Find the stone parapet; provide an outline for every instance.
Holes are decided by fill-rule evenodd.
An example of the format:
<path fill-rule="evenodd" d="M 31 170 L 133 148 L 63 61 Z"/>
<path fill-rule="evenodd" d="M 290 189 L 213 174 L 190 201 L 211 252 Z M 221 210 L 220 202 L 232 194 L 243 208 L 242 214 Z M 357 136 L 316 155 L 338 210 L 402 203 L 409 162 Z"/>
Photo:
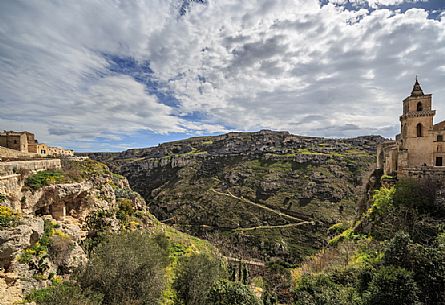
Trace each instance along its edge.
<path fill-rule="evenodd" d="M 18 161 L 0 162 L 0 175 L 4 176 L 9 175 L 16 173 L 20 170 L 37 171 L 41 170 L 60 169 L 61 167 L 61 159 L 49 159 L 47 160 L 38 160 L 22 161 Z"/>
<path fill-rule="evenodd" d="M 441 167 L 421 166 L 423 167 L 413 168 L 407 168 L 399 169 L 397 173 L 397 177 L 400 178 L 416 178 L 414 179 L 430 178 L 434 180 L 445 180 L 445 167 Z"/>

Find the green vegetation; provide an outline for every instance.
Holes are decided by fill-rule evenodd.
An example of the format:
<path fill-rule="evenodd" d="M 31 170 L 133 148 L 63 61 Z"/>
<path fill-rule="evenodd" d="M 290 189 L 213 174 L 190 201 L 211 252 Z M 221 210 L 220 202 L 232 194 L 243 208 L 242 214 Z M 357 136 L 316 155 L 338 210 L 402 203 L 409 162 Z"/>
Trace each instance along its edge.
<path fill-rule="evenodd" d="M 415 281 L 414 281 L 412 273 L 403 268 L 392 266 L 384 266 L 376 271 L 372 276 L 372 279 L 366 292 L 364 295 L 364 304 L 374 305 L 413 304 L 420 304 L 418 296 L 419 290 Z"/>
<path fill-rule="evenodd" d="M 210 291 L 210 287 L 214 286 L 218 280 L 225 277 L 227 272 L 223 267 L 220 260 L 207 254 L 197 254 L 190 256 L 185 256 L 180 260 L 175 281 L 173 286 L 178 293 L 179 298 L 186 304 L 191 305 L 206 305 Z"/>
<path fill-rule="evenodd" d="M 444 236 L 445 228 L 442 224 L 444 220 L 443 205 L 440 200 L 436 200 L 437 182 L 425 180 L 401 180 L 394 187 L 377 190 L 372 198 L 370 209 L 364 213 L 361 219 L 335 237 L 335 242 L 331 242 L 332 248 L 309 260 L 294 275 L 296 283 L 295 289 L 294 304 L 332 304 L 381 305 L 399 304 L 432 305 L 445 303 L 445 257 Z M 338 225 L 331 227 L 332 232 L 341 232 L 345 227 Z M 301 272 L 307 269 L 311 272 Z"/>
<path fill-rule="evenodd" d="M 95 176 L 100 176 L 105 174 L 111 174 L 111 173 L 106 165 L 100 162 L 89 159 L 87 159 L 80 162 L 76 161 L 64 161 L 63 168 L 65 174 L 75 181 L 78 181 L 82 179 L 86 179 Z"/>
<path fill-rule="evenodd" d="M 0 193 L 0 203 L 2 203 L 6 201 L 7 200 L 7 196 L 4 194 Z"/>
<path fill-rule="evenodd" d="M 26 297 L 26 301 L 31 302 L 33 301 L 40 305 L 58 305 L 62 304 L 67 305 L 98 305 L 102 304 L 102 295 L 88 291 L 82 290 L 78 285 L 73 283 L 66 282 L 61 284 L 56 284 L 39 290 L 35 290 Z"/>
<path fill-rule="evenodd" d="M 259 300 L 255 296 L 249 289 L 248 287 L 238 282 L 233 282 L 225 280 L 226 281 L 221 281 L 215 284 L 209 292 L 209 296 L 205 304 L 220 305 L 260 305 Z"/>
<path fill-rule="evenodd" d="M 0 206 L 0 227 L 7 227 L 14 226 L 17 222 L 19 218 L 18 214 L 15 213 L 11 208 L 3 206 Z"/>
<path fill-rule="evenodd" d="M 34 190 L 37 190 L 45 186 L 47 186 L 53 184 L 61 183 L 65 181 L 65 177 L 62 171 L 58 170 L 45 170 L 32 175 L 26 179 L 25 184 L 27 186 Z"/>
<path fill-rule="evenodd" d="M 303 149 L 298 149 L 298 154 L 309 155 L 329 155 L 325 153 L 312 151 L 306 148 L 301 148 Z"/>
<path fill-rule="evenodd" d="M 128 232 L 110 236 L 102 243 L 95 248 L 83 273 L 80 275 L 78 280 L 82 288 L 103 294 L 103 304 L 111 305 L 130 304 L 155 304 L 159 302 L 166 284 L 165 280 L 164 271 L 169 262 L 167 249 L 164 244 L 147 234 L 136 232 Z"/>
<path fill-rule="evenodd" d="M 258 301 L 246 285 L 225 281 L 227 277 L 227 271 L 220 258 L 214 254 L 207 243 L 168 228 L 165 235 L 154 235 L 149 233 L 130 231 L 105 236 L 101 241 L 91 252 L 88 264 L 79 270 L 71 278 L 71 282 L 55 283 L 49 287 L 34 291 L 26 297 L 26 301 L 34 301 L 38 304 L 48 305 L 59 304 L 57 300 L 71 305 L 100 305 L 135 304 L 147 305 L 158 304 L 186 304 L 190 305 L 227 304 L 259 305 Z M 50 252 L 52 246 L 48 246 Z"/>
<path fill-rule="evenodd" d="M 51 246 L 52 238 L 56 231 L 55 229 L 58 228 L 58 225 L 47 220 L 45 220 L 44 225 L 44 232 L 39 240 L 31 247 L 24 250 L 19 256 L 18 261 L 23 264 L 28 264 L 31 269 L 35 270 L 37 274 L 42 274 L 49 268 L 47 259 L 49 255 L 49 247 Z M 59 236 L 63 235 L 59 233 Z M 61 255 L 58 252 L 57 255 Z"/>

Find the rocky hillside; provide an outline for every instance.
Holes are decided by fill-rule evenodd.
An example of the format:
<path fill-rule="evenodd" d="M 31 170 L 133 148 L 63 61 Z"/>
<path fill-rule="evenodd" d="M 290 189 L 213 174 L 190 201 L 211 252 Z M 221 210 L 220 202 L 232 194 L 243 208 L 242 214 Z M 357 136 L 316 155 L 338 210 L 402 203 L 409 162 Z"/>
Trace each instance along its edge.
<path fill-rule="evenodd" d="M 18 184 L 1 184 L 0 193 L 0 305 L 14 305 L 33 292 L 38 304 L 46 304 L 42 299 L 46 290 L 35 290 L 68 281 L 73 273 L 88 262 L 92 250 L 110 234 L 127 231 L 135 231 L 150 234 L 162 234 L 184 253 L 188 253 L 188 249 L 209 249 L 206 244 L 160 224 L 154 216 L 148 212 L 144 199 L 130 188 L 125 177 L 111 173 L 106 165 L 92 160 L 77 159 L 73 161 L 64 161 L 61 168 L 41 171 L 31 171 L 18 168 L 13 170 L 19 178 Z M 171 293 L 164 296 L 164 304 L 169 304 L 168 300 L 172 298 Z M 175 257 L 180 255 L 172 252 Z"/>
<path fill-rule="evenodd" d="M 297 136 L 284 132 L 262 131 L 253 133 L 230 133 L 213 137 L 200 137 L 162 144 L 156 147 L 141 149 L 133 149 L 117 154 L 90 154 L 91 157 L 102 161 L 127 178 L 132 188 L 141 194 L 150 206 L 150 210 L 158 219 L 181 230 L 209 240 L 220 248 L 226 255 L 256 259 L 263 261 L 278 260 L 293 264 L 320 248 L 326 239 L 327 229 L 332 224 L 352 220 L 356 214 L 357 204 L 362 196 L 365 184 L 374 166 L 376 144 L 382 141 L 381 137 L 362 137 L 350 139 L 329 139 Z"/>

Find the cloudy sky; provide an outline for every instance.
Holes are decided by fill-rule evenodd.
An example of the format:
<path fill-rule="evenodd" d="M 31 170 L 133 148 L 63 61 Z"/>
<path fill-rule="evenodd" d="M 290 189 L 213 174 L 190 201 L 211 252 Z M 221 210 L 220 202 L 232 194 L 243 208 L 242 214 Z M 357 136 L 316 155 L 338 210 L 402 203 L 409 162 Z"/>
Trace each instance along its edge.
<path fill-rule="evenodd" d="M 302 135 L 340 137 L 375 134 L 391 137 L 397 133 L 402 99 L 409 94 L 417 74 L 425 92 L 433 93 L 433 103 L 438 112 L 436 122 L 445 119 L 445 0 L 439 0 L 114 0 L 0 0 L 0 129 L 34 131 L 41 142 L 69 147 L 81 151 L 117 151 L 132 147 L 144 147 L 191 136 L 220 134 L 228 131 L 285 130 Z"/>

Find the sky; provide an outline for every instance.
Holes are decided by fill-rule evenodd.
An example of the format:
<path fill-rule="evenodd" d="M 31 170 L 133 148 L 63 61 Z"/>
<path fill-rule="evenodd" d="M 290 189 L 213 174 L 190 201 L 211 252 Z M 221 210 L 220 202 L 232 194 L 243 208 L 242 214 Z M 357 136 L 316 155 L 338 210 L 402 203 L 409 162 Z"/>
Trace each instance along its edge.
<path fill-rule="evenodd" d="M 121 0 L 0 0 L 0 130 L 27 130 L 35 133 L 40 142 L 83 151 L 120 151 L 130 148 L 153 146 L 163 142 L 204 135 L 214 135 L 232 131 L 284 130 L 305 136 L 348 137 L 375 134 L 393 138 L 399 131 L 399 116 L 402 110 L 402 100 L 409 95 L 417 75 L 425 93 L 432 93 L 437 122 L 445 119 L 445 0 L 137 0 L 133 1 Z"/>

